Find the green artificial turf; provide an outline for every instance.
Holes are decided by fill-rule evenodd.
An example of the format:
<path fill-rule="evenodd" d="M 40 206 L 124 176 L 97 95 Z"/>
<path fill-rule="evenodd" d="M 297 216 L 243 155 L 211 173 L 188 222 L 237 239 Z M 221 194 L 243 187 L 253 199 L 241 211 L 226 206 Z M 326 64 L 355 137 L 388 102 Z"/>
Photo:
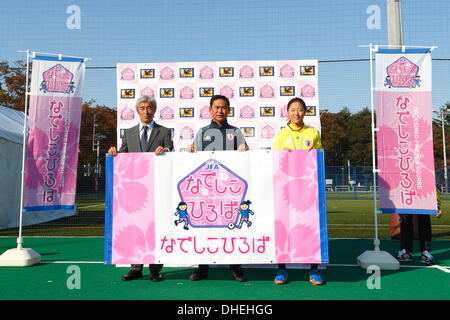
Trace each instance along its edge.
<path fill-rule="evenodd" d="M 379 289 L 369 289 L 368 285 L 370 274 L 356 266 L 356 257 L 363 252 L 373 248 L 371 240 L 348 239 L 329 239 L 330 264 L 322 273 L 327 282 L 325 286 L 313 286 L 308 281 L 308 270 L 289 270 L 289 282 L 285 285 L 273 285 L 275 270 L 249 268 L 245 269 L 248 282 L 240 283 L 232 281 L 228 268 L 211 268 L 208 280 L 194 282 L 187 280 L 193 268 L 173 268 L 165 267 L 162 272 L 165 281 L 157 283 L 149 282 L 148 268 L 144 269 L 144 278 L 129 282 L 123 282 L 119 279 L 128 269 L 93 262 L 101 262 L 103 258 L 103 238 L 25 238 L 24 247 L 31 247 L 42 255 L 43 263 L 35 266 L 22 268 L 4 267 L 0 268 L 0 282 L 2 286 L 0 293 L 0 299 L 42 299 L 46 300 L 101 299 L 114 299 L 137 300 L 141 299 L 210 300 L 291 300 L 304 299 L 308 300 L 329 299 L 428 299 L 432 300 L 447 299 L 450 295 L 449 273 L 433 268 L 414 267 L 419 264 L 417 253 L 414 261 L 397 271 L 381 271 L 380 285 Z M 450 240 L 435 240 L 433 244 L 433 253 L 442 266 L 450 267 Z M 79 268 L 80 289 L 70 289 L 71 277 L 71 265 Z M 383 240 L 380 248 L 395 254 L 398 249 L 398 241 Z M 15 246 L 15 238 L 0 238 L 0 250 L 2 251 Z"/>

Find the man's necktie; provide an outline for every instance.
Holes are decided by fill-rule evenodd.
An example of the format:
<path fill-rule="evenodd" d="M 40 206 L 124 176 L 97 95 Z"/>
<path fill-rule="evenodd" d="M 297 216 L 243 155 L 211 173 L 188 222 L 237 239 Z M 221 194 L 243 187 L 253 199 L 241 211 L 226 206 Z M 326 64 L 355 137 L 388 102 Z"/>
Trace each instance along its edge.
<path fill-rule="evenodd" d="M 141 150 L 142 152 L 146 152 L 145 151 L 148 139 L 147 133 L 148 127 L 149 126 L 144 126 L 143 129 L 143 133 L 140 140 Z"/>

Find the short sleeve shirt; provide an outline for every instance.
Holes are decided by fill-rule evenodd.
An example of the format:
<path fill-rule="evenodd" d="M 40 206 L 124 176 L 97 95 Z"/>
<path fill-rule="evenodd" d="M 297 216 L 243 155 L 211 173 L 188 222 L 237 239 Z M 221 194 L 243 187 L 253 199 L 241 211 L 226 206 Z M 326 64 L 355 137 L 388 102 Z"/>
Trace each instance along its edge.
<path fill-rule="evenodd" d="M 272 142 L 272 149 L 275 150 L 292 149 L 290 150 L 299 149 L 308 149 L 312 147 L 314 149 L 323 149 L 321 142 L 320 135 L 317 129 L 304 125 L 302 129 L 297 131 L 292 129 L 288 126 L 278 131 L 277 132 Z"/>

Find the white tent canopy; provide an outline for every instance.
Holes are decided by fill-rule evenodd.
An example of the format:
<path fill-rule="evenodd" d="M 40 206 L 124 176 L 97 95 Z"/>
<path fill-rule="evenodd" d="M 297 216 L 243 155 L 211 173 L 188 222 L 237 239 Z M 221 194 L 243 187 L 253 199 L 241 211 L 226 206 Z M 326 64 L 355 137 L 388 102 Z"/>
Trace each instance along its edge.
<path fill-rule="evenodd" d="M 23 135 L 24 113 L 8 108 L 0 106 L 0 229 L 14 228 L 19 226 L 21 182 L 22 157 L 23 153 Z M 32 225 L 60 218 L 69 215 L 73 215 L 74 212 L 63 213 L 55 211 L 28 212 L 23 214 L 23 226 Z"/>
<path fill-rule="evenodd" d="M 8 108 L 0 107 L 0 197 L 0 229 L 4 229 L 8 228 L 17 227 L 19 223 L 20 194 L 21 180 L 22 154 L 23 144 L 23 129 L 24 113 Z"/>

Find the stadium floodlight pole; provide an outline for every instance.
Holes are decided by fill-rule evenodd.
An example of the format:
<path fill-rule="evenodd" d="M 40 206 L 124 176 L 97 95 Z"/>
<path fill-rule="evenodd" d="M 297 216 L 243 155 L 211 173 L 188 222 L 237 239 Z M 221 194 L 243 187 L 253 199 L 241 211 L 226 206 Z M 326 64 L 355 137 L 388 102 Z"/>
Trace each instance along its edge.
<path fill-rule="evenodd" d="M 401 4 L 401 0 L 387 0 L 387 15 L 388 37 L 388 44 L 390 48 L 397 49 L 401 48 L 403 45 L 403 30 L 402 23 Z"/>
<path fill-rule="evenodd" d="M 29 104 L 29 97 L 30 93 L 29 82 L 29 69 L 30 57 L 34 57 L 34 52 L 30 52 L 30 50 L 26 50 L 26 56 L 27 54 L 26 63 L 27 66 L 26 71 L 25 96 L 24 116 L 23 135 L 23 150 L 22 159 L 21 182 L 21 192 L 19 214 L 19 235 L 17 239 L 17 248 L 8 250 L 0 256 L 0 266 L 15 267 L 20 267 L 31 266 L 40 262 L 42 256 L 30 248 L 23 248 L 23 238 L 22 234 L 23 214 L 24 183 L 25 171 L 26 147 L 28 126 L 27 115 Z"/>
<path fill-rule="evenodd" d="M 401 0 L 387 0 L 387 30 L 388 42 L 389 48 L 393 49 L 397 49 L 404 48 L 403 37 L 402 19 L 401 10 Z M 391 232 L 390 236 L 395 238 L 397 230 L 400 228 L 400 220 L 398 214 L 389 214 L 389 223 Z M 391 230 L 395 230 L 394 232 Z"/>

